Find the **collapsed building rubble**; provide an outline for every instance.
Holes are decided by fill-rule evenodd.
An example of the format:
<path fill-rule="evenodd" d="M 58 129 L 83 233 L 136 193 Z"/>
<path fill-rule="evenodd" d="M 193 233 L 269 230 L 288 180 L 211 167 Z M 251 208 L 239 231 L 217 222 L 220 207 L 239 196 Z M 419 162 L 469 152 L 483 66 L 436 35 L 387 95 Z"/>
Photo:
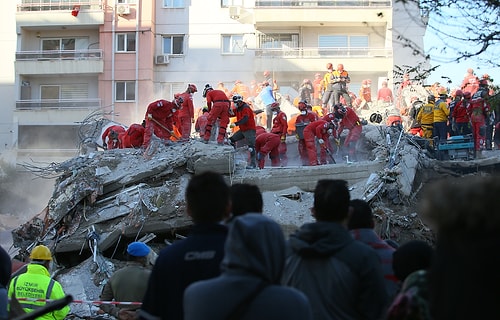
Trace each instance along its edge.
<path fill-rule="evenodd" d="M 66 292 L 87 303 L 72 307 L 73 314 L 84 315 L 94 312 L 91 301 L 98 299 L 101 288 L 114 269 L 119 268 L 124 246 L 129 242 L 140 239 L 150 244 L 155 252 L 186 234 L 191 226 L 191 221 L 185 214 L 184 190 L 190 177 L 194 173 L 211 170 L 224 174 L 229 183 L 246 182 L 258 185 L 263 193 L 264 213 L 282 225 L 285 234 L 289 234 L 304 223 L 312 221 L 310 210 L 313 200 L 312 192 L 317 180 L 324 178 L 339 178 L 348 180 L 352 198 L 361 198 L 371 202 L 377 221 L 376 229 L 382 238 L 403 242 L 412 239 L 422 239 L 433 243 L 434 237 L 432 230 L 421 221 L 416 210 L 418 192 L 426 181 L 436 178 L 439 174 L 456 175 L 472 172 L 480 172 L 479 168 L 497 166 L 500 161 L 497 151 L 469 161 L 440 161 L 433 158 L 432 151 L 417 138 L 402 131 L 401 126 L 391 126 L 369 123 L 363 127 L 363 134 L 357 145 L 360 161 L 354 162 L 344 158 L 342 154 L 335 154 L 337 164 L 312 167 L 292 166 L 285 168 L 266 168 L 262 170 L 246 170 L 246 149 L 202 143 L 194 139 L 187 142 L 165 145 L 157 143 L 147 156 L 140 149 L 116 149 L 104 151 L 86 147 L 81 155 L 49 168 L 57 178 L 52 196 L 44 210 L 12 232 L 14 246 L 24 253 L 40 241 L 52 247 L 58 265 L 66 267 L 59 275 L 61 283 L 68 288 Z M 297 149 L 295 137 L 290 136 L 286 139 L 291 153 Z M 380 111 L 387 118 L 390 109 Z"/>

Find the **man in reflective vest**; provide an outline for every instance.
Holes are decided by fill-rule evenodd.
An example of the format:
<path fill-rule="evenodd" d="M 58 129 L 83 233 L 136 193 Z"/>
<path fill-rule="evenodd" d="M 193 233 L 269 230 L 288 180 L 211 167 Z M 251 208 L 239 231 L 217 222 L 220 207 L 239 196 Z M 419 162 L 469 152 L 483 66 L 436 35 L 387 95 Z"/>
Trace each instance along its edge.
<path fill-rule="evenodd" d="M 49 270 L 52 258 L 49 248 L 43 245 L 39 245 L 32 249 L 30 256 L 30 264 L 28 264 L 26 273 L 21 274 L 13 278 L 10 282 L 8 293 L 10 299 L 15 298 L 19 299 L 20 304 L 24 311 L 28 313 L 45 305 L 47 300 L 58 300 L 66 296 L 60 283 L 54 280 L 50 277 Z M 37 319 L 56 320 L 63 320 L 70 311 L 69 305 L 62 308 L 45 314 Z"/>

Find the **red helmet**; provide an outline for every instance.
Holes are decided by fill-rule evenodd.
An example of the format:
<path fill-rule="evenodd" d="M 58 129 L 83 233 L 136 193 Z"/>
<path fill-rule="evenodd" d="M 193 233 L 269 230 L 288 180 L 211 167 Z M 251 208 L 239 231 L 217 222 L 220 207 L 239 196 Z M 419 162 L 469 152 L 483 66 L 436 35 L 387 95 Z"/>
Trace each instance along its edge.
<path fill-rule="evenodd" d="M 463 94 L 462 90 L 459 89 L 455 91 L 455 96 L 464 96 L 464 92 Z"/>
<path fill-rule="evenodd" d="M 196 85 L 192 84 L 188 84 L 188 88 L 192 93 L 197 92 L 197 88 Z"/>
<path fill-rule="evenodd" d="M 463 92 L 463 97 L 467 99 L 470 99 L 472 95 L 471 96 L 471 92 L 465 91 L 467 92 Z"/>

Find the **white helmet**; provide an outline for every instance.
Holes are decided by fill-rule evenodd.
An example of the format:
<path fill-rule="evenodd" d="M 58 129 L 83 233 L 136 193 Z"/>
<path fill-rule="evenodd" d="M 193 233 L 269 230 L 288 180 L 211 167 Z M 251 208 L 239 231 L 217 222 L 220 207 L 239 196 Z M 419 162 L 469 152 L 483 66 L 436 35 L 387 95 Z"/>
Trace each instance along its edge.
<path fill-rule="evenodd" d="M 241 95 L 237 94 L 235 95 L 233 95 L 232 99 L 234 103 L 241 102 L 243 102 L 243 97 Z"/>

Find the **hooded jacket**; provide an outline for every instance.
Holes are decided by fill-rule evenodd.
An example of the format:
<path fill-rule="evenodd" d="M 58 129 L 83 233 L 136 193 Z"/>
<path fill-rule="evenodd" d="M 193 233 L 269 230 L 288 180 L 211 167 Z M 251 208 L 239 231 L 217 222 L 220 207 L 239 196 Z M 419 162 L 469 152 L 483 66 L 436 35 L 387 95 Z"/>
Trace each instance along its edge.
<path fill-rule="evenodd" d="M 314 319 L 340 319 L 344 320 L 355 319 L 380 319 L 387 304 L 387 299 L 381 267 L 380 259 L 374 250 L 361 242 L 354 240 L 345 227 L 338 223 L 322 221 L 303 225 L 296 233 L 291 235 L 289 241 L 291 252 L 287 259 L 283 279 L 283 284 L 297 288 L 307 295 L 312 306 Z"/>
<path fill-rule="evenodd" d="M 222 264 L 222 272 L 219 277 L 194 283 L 187 288 L 184 294 L 184 316 L 185 320 L 202 319 L 227 319 L 241 303 L 247 306 L 239 315 L 237 319 L 312 319 L 310 306 L 305 295 L 295 289 L 281 286 L 280 282 L 285 260 L 285 242 L 283 234 L 278 224 L 272 220 L 260 214 L 245 214 L 234 219 L 231 224 L 225 248 L 225 254 Z"/>

